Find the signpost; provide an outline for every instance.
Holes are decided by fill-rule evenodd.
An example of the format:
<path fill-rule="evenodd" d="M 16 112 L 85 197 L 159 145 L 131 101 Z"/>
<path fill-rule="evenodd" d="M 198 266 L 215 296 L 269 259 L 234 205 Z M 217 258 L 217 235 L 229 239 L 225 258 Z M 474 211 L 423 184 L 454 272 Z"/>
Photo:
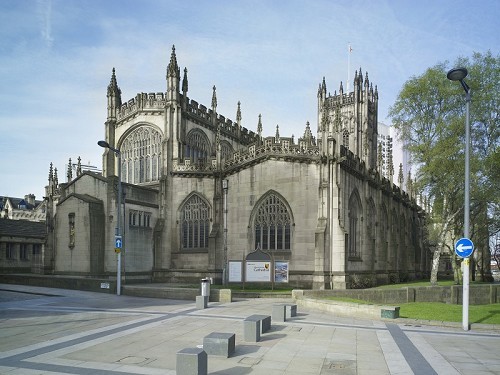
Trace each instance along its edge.
<path fill-rule="evenodd" d="M 466 238 L 461 238 L 456 242 L 455 247 L 455 252 L 459 257 L 464 258 L 468 258 L 472 253 L 474 249 L 474 247 L 473 243 L 470 239 Z"/>
<path fill-rule="evenodd" d="M 122 236 L 117 236 L 119 235 L 115 236 L 115 253 L 117 253 L 117 254 L 121 252 L 122 244 Z"/>

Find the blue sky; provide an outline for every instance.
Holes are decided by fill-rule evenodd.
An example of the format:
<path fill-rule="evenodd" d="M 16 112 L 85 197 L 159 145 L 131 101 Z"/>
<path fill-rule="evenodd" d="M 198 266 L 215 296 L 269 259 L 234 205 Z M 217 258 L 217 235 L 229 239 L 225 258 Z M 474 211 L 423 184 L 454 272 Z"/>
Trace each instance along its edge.
<path fill-rule="evenodd" d="M 95 142 L 104 138 L 104 123 L 106 119 L 106 89 L 114 66 L 124 102 L 141 92 L 161 92 L 166 90 L 165 74 L 173 43 L 176 47 L 178 65 L 188 68 L 189 98 L 210 107 L 213 85 L 217 86 L 218 112 L 228 118 L 236 120 L 237 101 L 241 101 L 243 127 L 255 131 L 261 113 L 265 136 L 273 135 L 278 124 L 281 136 L 302 136 L 307 120 L 316 132 L 317 86 L 325 76 L 328 91 L 333 93 L 348 76 L 353 79 L 355 68 L 368 72 L 370 81 L 379 88 L 379 121 L 388 123 L 387 114 L 405 81 L 437 63 L 490 50 L 497 55 L 500 49 L 500 0 L 426 0 L 422 1 L 392 0 L 343 1 L 327 0 L 192 0 L 135 0 L 0 0 L 0 148 L 1 174 L 0 195 L 18 197 L 33 192 L 39 200 L 43 197 L 51 161 L 58 170 L 59 182 L 66 181 L 66 165 L 70 157 L 74 162 L 80 156 L 83 163 L 101 166 L 102 150 Z M 354 50 L 348 60 L 349 42 Z"/>

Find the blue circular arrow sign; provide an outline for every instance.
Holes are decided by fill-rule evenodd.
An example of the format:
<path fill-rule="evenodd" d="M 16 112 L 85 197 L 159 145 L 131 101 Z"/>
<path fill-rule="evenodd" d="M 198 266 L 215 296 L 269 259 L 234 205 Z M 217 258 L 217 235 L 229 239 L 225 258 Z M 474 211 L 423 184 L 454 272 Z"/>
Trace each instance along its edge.
<path fill-rule="evenodd" d="M 473 243 L 470 239 L 466 238 L 461 238 L 456 242 L 455 247 L 455 253 L 460 257 L 465 258 L 469 257 L 472 253 L 474 249 L 474 247 Z"/>

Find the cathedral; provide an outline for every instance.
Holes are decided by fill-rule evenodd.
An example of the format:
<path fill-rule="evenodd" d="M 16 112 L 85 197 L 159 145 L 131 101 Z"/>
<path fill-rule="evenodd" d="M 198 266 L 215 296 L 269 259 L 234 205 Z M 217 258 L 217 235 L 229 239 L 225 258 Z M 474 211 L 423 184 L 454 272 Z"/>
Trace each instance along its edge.
<path fill-rule="evenodd" d="M 378 91 L 361 69 L 355 73 L 352 92 L 345 92 L 341 83 L 338 93 L 328 94 L 324 77 L 318 88 L 315 134 L 308 121 L 300 138 L 281 136 L 278 126 L 274 136 L 263 137 L 260 115 L 254 132 L 242 127 L 240 102 L 235 122 L 218 113 L 216 87 L 209 108 L 189 97 L 187 69 L 180 71 L 174 46 L 166 71 L 166 91 L 158 93 L 139 93 L 133 98 L 123 102 L 114 68 L 107 89 L 107 113 L 103 154 L 102 173 L 68 169 L 67 182 L 59 183 L 56 170 L 50 169 L 47 190 L 47 240 L 44 255 L 44 273 L 116 278 L 119 264 L 126 282 L 141 281 L 198 283 L 201 278 L 211 278 L 216 283 L 245 281 L 245 264 L 250 259 L 270 260 L 277 275 L 286 268 L 285 280 L 292 287 L 325 289 L 366 287 L 422 278 L 430 273 L 430 252 L 426 246 L 424 226 L 425 214 L 416 202 L 414 193 L 392 183 L 394 168 L 390 166 L 389 179 L 382 171 L 378 154 L 377 129 Z M 117 249 L 117 235 L 124 241 Z M 122 262 L 118 263 L 116 252 L 120 252 Z"/>

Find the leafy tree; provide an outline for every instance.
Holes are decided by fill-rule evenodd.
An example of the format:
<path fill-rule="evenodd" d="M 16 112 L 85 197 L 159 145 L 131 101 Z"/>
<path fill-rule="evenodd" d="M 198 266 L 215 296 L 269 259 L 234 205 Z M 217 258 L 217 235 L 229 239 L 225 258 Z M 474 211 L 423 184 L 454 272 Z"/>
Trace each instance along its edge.
<path fill-rule="evenodd" d="M 465 158 L 464 152 L 465 136 L 465 94 L 460 84 L 446 79 L 446 73 L 451 68 L 447 61 L 427 69 L 422 75 L 412 77 L 405 83 L 394 104 L 390 109 L 389 115 L 415 166 L 418 170 L 415 186 L 433 202 L 432 213 L 429 218 L 429 237 L 435 247 L 431 282 L 437 282 L 437 267 L 441 252 L 451 254 L 453 267 L 457 264 L 454 252 L 454 242 L 463 235 L 464 172 Z M 467 67 L 469 74 L 466 80 L 471 89 L 472 97 L 470 108 L 471 139 L 470 152 L 470 236 L 476 248 L 473 260 L 482 279 L 491 278 L 489 271 L 489 237 L 499 233 L 500 227 L 500 134 L 498 109 L 500 105 L 500 59 L 489 52 L 484 54 L 474 53 L 472 58 L 459 58 L 452 67 Z M 459 281 L 460 273 L 455 271 L 455 281 Z"/>

